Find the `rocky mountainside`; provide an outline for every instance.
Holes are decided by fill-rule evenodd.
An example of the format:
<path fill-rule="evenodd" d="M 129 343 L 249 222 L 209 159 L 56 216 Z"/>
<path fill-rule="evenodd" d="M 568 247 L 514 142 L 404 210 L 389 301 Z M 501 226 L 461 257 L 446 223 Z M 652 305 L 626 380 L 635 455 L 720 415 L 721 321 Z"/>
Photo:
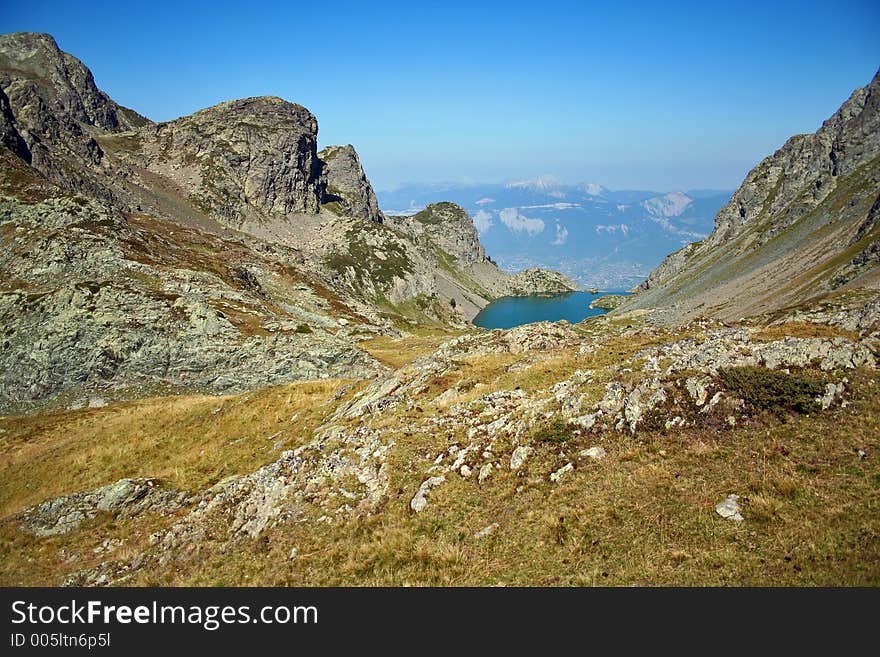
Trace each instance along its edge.
<path fill-rule="evenodd" d="M 815 304 L 826 298 L 861 304 L 880 290 L 880 155 L 880 71 L 866 87 L 857 90 L 815 134 L 792 136 L 780 150 L 763 160 L 749 174 L 728 205 L 717 214 L 714 232 L 704 241 L 692 244 L 669 256 L 639 287 L 640 292 L 622 307 L 622 311 L 660 309 L 656 317 L 674 322 L 697 314 L 728 319 L 777 311 L 803 304 Z"/>
<path fill-rule="evenodd" d="M 170 122 L 155 123 L 119 105 L 98 89 L 89 70 L 44 34 L 0 35 L 0 245 L 0 318 L 5 329 L 0 348 L 0 411 L 26 411 L 45 405 L 78 405 L 99 399 L 186 390 L 225 393 L 293 380 L 372 375 L 384 368 L 356 344 L 369 335 L 398 334 L 415 323 L 440 327 L 462 324 L 497 296 L 561 290 L 571 283 L 548 275 L 516 278 L 498 269 L 486 256 L 469 215 L 450 203 L 419 218 L 387 222 L 353 146 L 331 146 L 317 152 L 317 120 L 305 107 L 269 96 L 226 102 Z"/>
<path fill-rule="evenodd" d="M 324 172 L 326 176 L 326 189 L 323 201 L 328 208 L 337 213 L 360 219 L 382 223 L 384 217 L 380 211 L 376 196 L 365 174 L 359 158 L 352 145 L 330 146 L 320 151 L 317 156 L 324 164 Z"/>

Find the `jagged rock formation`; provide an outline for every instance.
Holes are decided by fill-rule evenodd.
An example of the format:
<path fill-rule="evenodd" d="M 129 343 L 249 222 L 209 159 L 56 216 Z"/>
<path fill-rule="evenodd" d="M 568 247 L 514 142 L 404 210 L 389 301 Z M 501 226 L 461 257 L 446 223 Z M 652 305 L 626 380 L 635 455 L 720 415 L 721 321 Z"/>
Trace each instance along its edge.
<path fill-rule="evenodd" d="M 52 135 L 51 129 L 56 127 L 71 130 L 74 135 L 80 134 L 69 120 L 108 131 L 130 130 L 146 124 L 148 120 L 129 109 L 120 106 L 99 90 L 89 69 L 73 56 L 60 50 L 53 37 L 47 34 L 33 33 L 0 34 L 0 67 L 3 81 L 2 85 L 16 106 L 27 107 L 27 111 L 19 113 L 17 119 L 26 131 L 37 133 L 32 136 L 37 139 Z"/>
<path fill-rule="evenodd" d="M 424 233 L 441 249 L 466 266 L 486 261 L 486 255 L 472 220 L 463 208 L 453 203 L 441 202 L 430 205 L 415 215 L 406 223 L 415 229 L 420 226 L 424 228 Z"/>
<path fill-rule="evenodd" d="M 668 257 L 639 288 L 640 292 L 620 310 L 666 308 L 656 316 L 669 322 L 699 314 L 731 319 L 772 311 L 818 299 L 829 293 L 863 288 L 880 289 L 877 264 L 880 260 L 880 230 L 875 219 L 880 213 L 880 71 L 866 88 L 858 89 L 815 134 L 794 136 L 778 151 L 754 168 L 726 207 L 718 213 L 714 232 L 704 241 L 690 245 Z"/>
<path fill-rule="evenodd" d="M 168 188 L 182 190 L 187 200 L 221 223 L 238 228 L 273 219 L 284 223 L 300 213 L 317 213 L 322 196 L 321 163 L 316 154 L 317 119 L 304 107 L 273 97 L 259 97 L 227 102 L 170 122 L 147 126 L 134 133 L 114 138 L 115 150 L 125 162 L 154 175 Z M 143 183 L 155 185 L 157 181 L 146 179 Z"/>
<path fill-rule="evenodd" d="M 568 277 L 559 272 L 538 268 L 531 268 L 520 272 L 507 281 L 505 286 L 507 296 L 553 295 L 578 290 L 578 285 Z"/>
<path fill-rule="evenodd" d="M 323 165 L 323 171 L 326 181 L 324 196 L 322 201 L 328 209 L 339 214 L 381 223 L 383 219 L 375 194 L 365 174 L 359 158 L 352 145 L 328 146 L 317 154 Z"/>
<path fill-rule="evenodd" d="M 0 34 L 0 87 L 7 98 L 13 115 L 15 128 L 27 148 L 23 153 L 19 145 L 10 149 L 42 174 L 71 191 L 81 191 L 111 199 L 113 194 L 101 180 L 101 165 L 104 154 L 96 139 L 97 135 L 134 129 L 149 123 L 144 117 L 114 102 L 96 86 L 91 72 L 75 57 L 61 51 L 51 35 L 34 33 Z"/>
<path fill-rule="evenodd" d="M 396 333 L 395 322 L 459 323 L 472 317 L 493 298 L 509 292 L 509 277 L 486 258 L 470 216 L 450 203 L 426 212 L 418 219 L 387 226 L 356 153 L 351 145 L 317 150 L 317 120 L 306 108 L 271 96 L 230 101 L 166 123 L 154 123 L 117 104 L 97 88 L 89 70 L 45 34 L 0 35 L 0 222 L 2 229 L 0 316 L 5 331 L 0 341 L 0 412 L 33 410 L 46 405 L 81 405 L 91 391 L 116 399 L 184 389 L 223 393 L 294 380 L 373 375 L 382 367 L 356 346 L 355 334 Z M 541 284 L 530 279 L 516 290 Z"/>

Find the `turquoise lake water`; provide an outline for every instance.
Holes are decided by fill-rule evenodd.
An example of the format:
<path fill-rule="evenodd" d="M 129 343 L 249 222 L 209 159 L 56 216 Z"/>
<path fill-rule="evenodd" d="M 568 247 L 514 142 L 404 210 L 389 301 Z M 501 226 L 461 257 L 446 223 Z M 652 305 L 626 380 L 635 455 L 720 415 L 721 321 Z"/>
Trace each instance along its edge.
<path fill-rule="evenodd" d="M 587 292 L 574 292 L 548 297 L 533 296 L 525 297 L 504 297 L 493 302 L 481 311 L 473 321 L 474 325 L 490 329 L 505 329 L 534 322 L 567 320 L 572 323 L 577 323 L 588 317 L 606 313 L 600 309 L 590 309 L 589 305 L 592 300 L 608 294 L 624 294 L 620 292 L 604 291 L 597 294 L 591 294 Z"/>

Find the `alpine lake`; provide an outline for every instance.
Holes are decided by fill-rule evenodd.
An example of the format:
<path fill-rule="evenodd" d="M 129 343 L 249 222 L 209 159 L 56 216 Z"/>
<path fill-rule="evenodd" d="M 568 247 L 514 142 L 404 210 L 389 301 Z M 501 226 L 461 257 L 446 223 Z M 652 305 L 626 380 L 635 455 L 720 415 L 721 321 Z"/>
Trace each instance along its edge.
<path fill-rule="evenodd" d="M 489 329 L 507 329 L 534 322 L 567 320 L 571 323 L 577 323 L 589 317 L 606 313 L 606 309 L 590 308 L 590 304 L 594 299 L 611 294 L 626 294 L 626 292 L 614 291 L 602 291 L 595 294 L 583 291 L 578 291 L 549 296 L 504 297 L 496 300 L 487 306 L 474 318 L 473 323 L 477 326 Z"/>

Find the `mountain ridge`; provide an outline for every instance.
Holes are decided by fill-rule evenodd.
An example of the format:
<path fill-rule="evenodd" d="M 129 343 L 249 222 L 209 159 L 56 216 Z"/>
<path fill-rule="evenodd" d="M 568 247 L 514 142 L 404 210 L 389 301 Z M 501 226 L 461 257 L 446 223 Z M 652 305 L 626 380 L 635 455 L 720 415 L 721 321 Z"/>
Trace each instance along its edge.
<path fill-rule="evenodd" d="M 880 70 L 867 86 L 856 90 L 813 135 L 796 135 L 752 170 L 726 206 L 719 211 L 711 235 L 668 256 L 639 286 L 639 293 L 617 311 L 659 309 L 657 317 L 667 316 L 671 322 L 701 314 L 727 319 L 776 311 L 860 287 L 877 290 L 880 285 L 877 274 L 878 235 L 875 220 L 880 193 Z"/>
<path fill-rule="evenodd" d="M 90 394 L 138 395 L 137 390 L 227 392 L 289 381 L 352 374 L 369 377 L 384 367 L 360 348 L 358 335 L 400 335 L 414 326 L 427 325 L 442 330 L 465 324 L 493 299 L 504 295 L 562 291 L 577 286 L 549 271 L 526 279 L 503 272 L 487 257 L 468 213 L 451 205 L 455 219 L 437 231 L 417 220 L 386 221 L 353 146 L 331 146 L 317 152 L 318 120 L 307 108 L 272 95 L 227 101 L 171 121 L 155 123 L 119 105 L 97 88 L 86 66 L 60 49 L 49 35 L 20 33 L 0 36 L 0 179 L 4 285 L 0 291 L 0 317 L 8 330 L 0 355 L 5 367 L 0 383 L 0 409 L 25 411 L 80 402 Z"/>

